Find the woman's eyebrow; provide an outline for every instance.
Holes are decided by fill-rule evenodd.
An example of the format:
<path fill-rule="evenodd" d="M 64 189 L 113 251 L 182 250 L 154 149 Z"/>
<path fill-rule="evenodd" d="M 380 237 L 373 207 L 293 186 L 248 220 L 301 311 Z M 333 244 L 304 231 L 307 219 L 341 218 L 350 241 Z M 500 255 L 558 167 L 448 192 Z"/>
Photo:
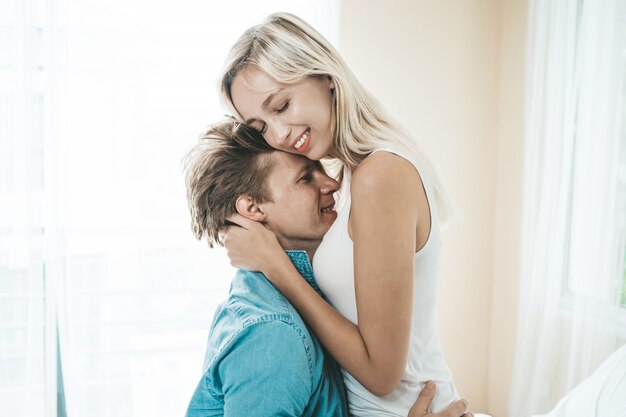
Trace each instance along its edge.
<path fill-rule="evenodd" d="M 284 88 L 280 88 L 276 90 L 270 93 L 270 94 L 265 100 L 262 104 L 262 108 L 265 109 L 268 107 L 275 95 L 281 92 Z"/>
<path fill-rule="evenodd" d="M 266 98 L 262 104 L 262 109 L 267 109 L 272 100 L 275 96 L 277 94 L 281 92 L 284 88 L 280 88 L 270 93 L 268 97 Z M 245 123 L 249 125 L 257 120 L 258 119 L 252 118 L 245 120 Z"/>

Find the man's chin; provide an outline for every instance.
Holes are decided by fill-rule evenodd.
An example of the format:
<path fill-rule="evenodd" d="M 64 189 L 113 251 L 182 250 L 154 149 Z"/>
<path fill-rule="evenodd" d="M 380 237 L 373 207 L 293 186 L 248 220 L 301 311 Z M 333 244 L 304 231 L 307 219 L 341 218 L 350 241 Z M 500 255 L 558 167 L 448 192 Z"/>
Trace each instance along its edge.
<path fill-rule="evenodd" d="M 324 234 L 326 234 L 332 225 L 336 220 L 338 216 L 337 212 L 333 210 L 333 211 L 322 213 L 322 215 L 324 222 L 325 227 Z"/>

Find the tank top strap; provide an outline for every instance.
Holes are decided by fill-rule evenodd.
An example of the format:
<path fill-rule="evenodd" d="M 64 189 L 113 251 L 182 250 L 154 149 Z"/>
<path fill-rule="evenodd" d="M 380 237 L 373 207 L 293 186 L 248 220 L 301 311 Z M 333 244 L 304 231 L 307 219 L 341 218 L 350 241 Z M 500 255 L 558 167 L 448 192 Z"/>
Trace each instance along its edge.
<path fill-rule="evenodd" d="M 344 166 L 343 171 L 343 175 L 342 180 L 338 194 L 337 207 L 337 213 L 341 212 L 345 207 L 349 207 L 351 199 L 350 190 L 351 181 L 352 173 L 350 169 Z"/>

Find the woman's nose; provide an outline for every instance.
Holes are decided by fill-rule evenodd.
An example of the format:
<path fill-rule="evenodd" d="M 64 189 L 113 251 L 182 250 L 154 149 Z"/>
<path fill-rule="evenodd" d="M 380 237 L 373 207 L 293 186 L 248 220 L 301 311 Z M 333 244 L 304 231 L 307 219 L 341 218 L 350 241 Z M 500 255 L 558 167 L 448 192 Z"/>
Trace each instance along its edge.
<path fill-rule="evenodd" d="M 273 142 L 280 146 L 287 147 L 291 144 L 289 144 L 290 134 L 290 130 L 288 126 L 284 124 L 280 123 L 275 123 L 270 127 L 272 134 L 273 138 Z"/>

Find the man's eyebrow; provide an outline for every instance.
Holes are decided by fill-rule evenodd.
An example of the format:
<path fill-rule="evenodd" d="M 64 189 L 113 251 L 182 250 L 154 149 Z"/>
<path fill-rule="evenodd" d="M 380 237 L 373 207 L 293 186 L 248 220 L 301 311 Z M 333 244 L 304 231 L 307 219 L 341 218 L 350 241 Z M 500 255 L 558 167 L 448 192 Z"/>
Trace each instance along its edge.
<path fill-rule="evenodd" d="M 307 173 L 311 170 L 311 166 L 308 164 L 307 164 L 302 167 L 302 168 L 298 170 L 296 175 L 294 177 L 294 181 L 298 181 L 303 175 L 303 173 Z"/>

